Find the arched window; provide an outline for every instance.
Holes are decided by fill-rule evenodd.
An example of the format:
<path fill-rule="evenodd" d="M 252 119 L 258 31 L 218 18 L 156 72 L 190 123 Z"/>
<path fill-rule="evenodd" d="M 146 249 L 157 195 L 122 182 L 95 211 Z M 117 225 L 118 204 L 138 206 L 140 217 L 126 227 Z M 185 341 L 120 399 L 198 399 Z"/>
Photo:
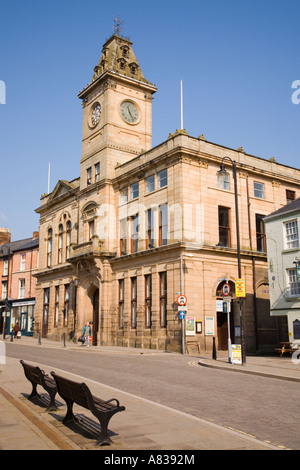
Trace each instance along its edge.
<path fill-rule="evenodd" d="M 68 221 L 66 225 L 66 258 L 67 260 L 70 256 L 71 252 L 71 232 L 72 228 L 71 221 Z"/>
<path fill-rule="evenodd" d="M 87 240 L 91 240 L 96 233 L 96 229 L 97 209 L 98 207 L 96 203 L 92 202 L 91 201 L 83 210 L 83 217 L 84 221 L 87 225 L 86 234 L 86 238 Z"/>
<path fill-rule="evenodd" d="M 47 267 L 50 267 L 52 263 L 52 249 L 53 233 L 52 228 L 50 228 L 48 229 L 47 240 Z"/>
<path fill-rule="evenodd" d="M 59 225 L 58 242 L 58 264 L 62 263 L 63 245 L 63 225 L 61 224 Z"/>

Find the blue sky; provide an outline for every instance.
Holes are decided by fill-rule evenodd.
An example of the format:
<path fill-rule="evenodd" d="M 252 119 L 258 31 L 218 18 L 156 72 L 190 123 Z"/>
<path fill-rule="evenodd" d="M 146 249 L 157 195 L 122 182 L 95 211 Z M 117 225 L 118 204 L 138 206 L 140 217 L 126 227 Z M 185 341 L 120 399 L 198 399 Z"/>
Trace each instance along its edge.
<path fill-rule="evenodd" d="M 41 194 L 47 192 L 48 180 L 48 166 L 51 161 L 51 191 L 59 179 L 70 180 L 79 176 L 79 163 L 81 155 L 82 110 L 78 92 L 91 81 L 94 66 L 98 64 L 103 44 L 113 33 L 114 17 L 119 16 L 124 23 L 122 34 L 130 37 L 136 56 L 146 78 L 158 87 L 153 104 L 153 147 L 167 139 L 169 133 L 180 127 L 180 80 L 183 80 L 184 114 L 184 127 L 191 136 L 197 137 L 203 133 L 207 140 L 232 148 L 243 147 L 247 153 L 268 159 L 273 157 L 282 164 L 299 168 L 300 144 L 300 106 L 292 103 L 292 82 L 300 79 L 299 38 L 300 0 L 262 0 L 156 1 L 146 2 L 126 0 L 110 2 L 99 0 L 0 0 L 0 80 L 6 84 L 6 104 L 0 104 L 0 147 L 1 169 L 0 202 L 0 227 L 9 227 L 13 240 L 30 237 L 38 227 L 39 219 L 34 210 L 39 207 Z"/>

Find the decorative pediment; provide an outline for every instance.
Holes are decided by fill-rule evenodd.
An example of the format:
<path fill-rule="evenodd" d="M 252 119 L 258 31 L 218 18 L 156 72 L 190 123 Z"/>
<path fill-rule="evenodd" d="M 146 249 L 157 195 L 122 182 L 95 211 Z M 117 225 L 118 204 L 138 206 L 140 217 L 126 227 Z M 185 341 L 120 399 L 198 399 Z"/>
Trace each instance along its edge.
<path fill-rule="evenodd" d="M 49 198 L 49 202 L 51 199 L 51 201 L 55 199 L 65 195 L 69 192 L 75 188 L 75 186 L 67 181 L 63 180 L 59 180 L 54 189 L 52 193 Z"/>

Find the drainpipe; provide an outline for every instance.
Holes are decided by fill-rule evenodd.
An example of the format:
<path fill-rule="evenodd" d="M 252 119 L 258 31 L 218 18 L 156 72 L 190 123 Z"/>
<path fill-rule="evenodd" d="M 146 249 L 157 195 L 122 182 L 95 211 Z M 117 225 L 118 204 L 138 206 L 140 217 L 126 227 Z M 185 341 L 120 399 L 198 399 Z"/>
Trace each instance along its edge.
<path fill-rule="evenodd" d="M 255 337 L 256 351 L 258 347 L 258 342 L 257 321 L 257 313 L 256 290 L 256 272 L 255 257 L 253 254 L 253 248 L 251 232 L 251 218 L 250 213 L 251 215 L 250 209 L 251 203 L 250 205 L 249 189 L 249 185 L 248 174 L 246 179 L 247 197 L 248 219 L 249 240 L 250 242 L 250 248 L 252 255 L 251 254 L 252 270 L 253 293 L 253 303 L 254 321 Z"/>

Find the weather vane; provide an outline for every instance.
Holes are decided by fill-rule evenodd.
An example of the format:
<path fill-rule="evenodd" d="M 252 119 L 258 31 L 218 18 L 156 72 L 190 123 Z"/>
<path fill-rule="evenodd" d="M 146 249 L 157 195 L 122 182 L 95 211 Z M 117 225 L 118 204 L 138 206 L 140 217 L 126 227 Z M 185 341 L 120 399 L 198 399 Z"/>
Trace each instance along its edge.
<path fill-rule="evenodd" d="M 117 17 L 115 17 L 114 21 L 114 25 L 111 27 L 115 29 L 115 34 L 118 35 L 119 35 L 119 34 L 122 30 L 121 24 L 122 26 L 124 22 L 122 21 Z"/>

